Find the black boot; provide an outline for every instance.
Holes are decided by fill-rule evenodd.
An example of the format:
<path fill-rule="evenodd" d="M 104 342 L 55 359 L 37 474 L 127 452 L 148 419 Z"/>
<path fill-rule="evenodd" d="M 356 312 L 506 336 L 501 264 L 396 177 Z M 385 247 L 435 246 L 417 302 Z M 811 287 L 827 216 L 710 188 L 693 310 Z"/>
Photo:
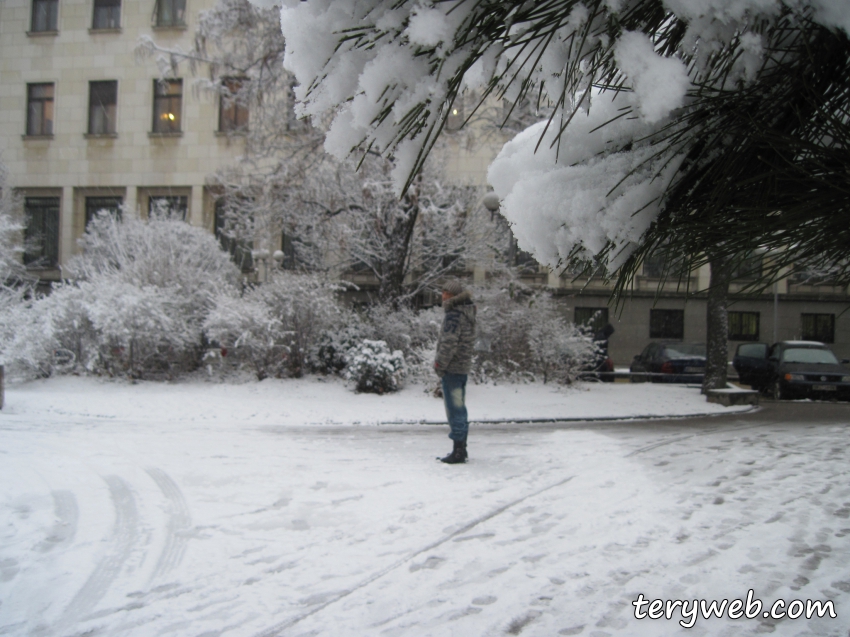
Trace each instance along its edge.
<path fill-rule="evenodd" d="M 454 441 L 454 446 L 452 452 L 444 458 L 441 458 L 441 462 L 451 464 L 466 463 L 468 456 L 465 442 Z"/>

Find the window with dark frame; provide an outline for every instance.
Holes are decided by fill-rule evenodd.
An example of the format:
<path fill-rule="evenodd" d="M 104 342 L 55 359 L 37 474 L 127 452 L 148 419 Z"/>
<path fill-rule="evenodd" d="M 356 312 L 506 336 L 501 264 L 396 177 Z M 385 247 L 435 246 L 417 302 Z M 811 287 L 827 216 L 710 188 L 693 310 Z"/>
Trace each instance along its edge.
<path fill-rule="evenodd" d="M 185 26 L 185 16 L 186 0 L 156 0 L 154 11 L 154 22 L 156 26 L 163 27 L 180 27 Z"/>
<path fill-rule="evenodd" d="M 188 212 L 188 197 L 177 195 L 151 195 L 148 200 L 148 214 L 168 212 L 171 216 L 178 216 L 184 220 L 186 219 Z"/>
<path fill-rule="evenodd" d="M 86 227 L 99 212 L 104 211 L 117 219 L 121 219 L 121 208 L 123 204 L 123 198 L 119 196 L 95 196 L 85 198 L 85 221 Z"/>
<path fill-rule="evenodd" d="M 121 0 L 94 0 L 94 9 L 92 25 L 92 29 L 116 29 L 120 28 Z"/>
<path fill-rule="evenodd" d="M 153 129 L 153 133 L 181 133 L 182 91 L 182 79 L 174 80 L 154 80 Z"/>
<path fill-rule="evenodd" d="M 760 312 L 728 311 L 728 340 L 733 341 L 758 341 L 760 336 Z"/>
<path fill-rule="evenodd" d="M 58 0 L 32 0 L 31 29 L 32 32 L 51 32 L 58 31 Z"/>
<path fill-rule="evenodd" d="M 253 270 L 252 246 L 250 241 L 243 239 L 238 239 L 227 234 L 227 226 L 226 203 L 224 197 L 217 200 L 215 204 L 214 223 L 214 232 L 223 250 L 229 253 L 233 262 L 244 272 Z"/>
<path fill-rule="evenodd" d="M 652 309 L 650 312 L 650 338 L 673 339 L 684 339 L 684 310 Z"/>
<path fill-rule="evenodd" d="M 92 135 L 110 135 L 116 133 L 117 97 L 118 81 L 92 81 L 90 85 L 89 116 L 89 128 L 88 133 Z"/>
<path fill-rule="evenodd" d="M 587 328 L 591 334 L 595 334 L 609 322 L 609 308 L 605 307 L 576 307 L 574 310 L 574 321 L 577 326 L 583 326 Z"/>
<path fill-rule="evenodd" d="M 30 267 L 52 268 L 58 264 L 59 246 L 59 209 L 60 201 L 59 197 L 26 197 L 24 203 L 26 222 L 24 234 L 25 243 L 24 264 Z"/>
<path fill-rule="evenodd" d="M 53 134 L 54 106 L 54 83 L 49 83 L 27 84 L 27 124 L 26 135 L 31 136 L 48 136 Z"/>
<path fill-rule="evenodd" d="M 752 281 L 756 280 L 761 276 L 763 265 L 763 255 L 753 252 L 751 252 L 738 262 L 735 265 L 730 276 L 730 280 L 735 281 Z"/>
<path fill-rule="evenodd" d="M 245 82 L 245 78 L 230 77 L 222 79 L 222 92 L 220 96 L 219 127 L 219 132 L 239 132 L 248 130 L 249 113 L 248 106 L 244 102 L 244 97 L 239 94 Z"/>
<path fill-rule="evenodd" d="M 801 313 L 802 333 L 801 335 L 803 340 L 816 341 L 826 343 L 833 343 L 835 331 L 835 314 L 827 314 Z"/>

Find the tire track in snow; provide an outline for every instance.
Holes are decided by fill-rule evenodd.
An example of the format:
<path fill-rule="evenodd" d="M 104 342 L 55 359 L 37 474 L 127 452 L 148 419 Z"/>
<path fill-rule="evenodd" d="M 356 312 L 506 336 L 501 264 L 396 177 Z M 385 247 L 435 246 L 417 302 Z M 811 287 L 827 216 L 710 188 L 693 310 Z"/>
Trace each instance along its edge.
<path fill-rule="evenodd" d="M 450 541 L 456 537 L 467 533 L 477 526 L 501 514 L 522 502 L 563 485 L 571 480 L 576 476 L 570 476 L 558 482 L 544 487 L 501 506 L 471 521 L 462 527 L 373 574 L 352 588 L 335 595 L 326 601 L 308 611 L 282 622 L 255 635 L 254 637 L 277 637 L 280 633 L 357 591 L 369 585 L 422 554 Z"/>
<path fill-rule="evenodd" d="M 697 437 L 701 437 L 718 433 L 736 433 L 742 431 L 777 424 L 772 422 L 747 423 L 736 427 L 718 427 L 702 431 L 654 442 L 634 450 L 623 456 L 626 458 L 650 451 L 660 447 L 670 445 Z"/>
<path fill-rule="evenodd" d="M 191 527 L 191 516 L 187 502 L 180 488 L 167 473 L 160 469 L 151 467 L 146 469 L 147 474 L 152 478 L 168 500 L 171 506 L 171 513 L 167 528 L 166 542 L 151 579 L 155 579 L 164 575 L 179 565 L 184 557 L 188 542 L 187 533 Z"/>
<path fill-rule="evenodd" d="M 115 512 L 115 521 L 111 537 L 113 546 L 100 561 L 85 583 L 70 602 L 57 624 L 57 632 L 62 632 L 73 623 L 92 611 L 120 573 L 129 557 L 138 537 L 138 516 L 135 499 L 129 485 L 118 476 L 108 476 L 104 478 L 109 488 L 110 496 Z"/>
<path fill-rule="evenodd" d="M 53 496 L 56 521 L 45 538 L 36 548 L 42 552 L 47 552 L 59 545 L 69 543 L 73 540 L 78 526 L 79 512 L 77 501 L 73 493 L 69 491 L 53 491 Z"/>

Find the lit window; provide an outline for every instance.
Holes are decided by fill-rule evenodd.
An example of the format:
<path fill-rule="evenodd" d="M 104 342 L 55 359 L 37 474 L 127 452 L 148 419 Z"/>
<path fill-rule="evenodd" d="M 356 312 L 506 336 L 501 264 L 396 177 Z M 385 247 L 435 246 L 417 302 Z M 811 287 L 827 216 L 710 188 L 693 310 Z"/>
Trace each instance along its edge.
<path fill-rule="evenodd" d="M 50 83 L 28 84 L 27 136 L 44 136 L 53 134 L 54 104 L 54 84 Z"/>
<path fill-rule="evenodd" d="M 112 134 L 116 133 L 117 85 L 117 81 L 99 81 L 90 83 L 89 122 L 89 134 L 95 135 Z"/>
<path fill-rule="evenodd" d="M 177 133 L 181 131 L 182 89 L 182 80 L 176 80 L 154 81 L 153 133 Z"/>
<path fill-rule="evenodd" d="M 116 29 L 120 27 L 121 0 L 94 0 L 94 9 L 92 29 Z"/>
<path fill-rule="evenodd" d="M 455 131 L 460 129 L 464 122 L 464 111 L 462 99 L 459 95 L 455 100 L 450 109 L 446 122 L 446 130 L 451 131 Z"/>
<path fill-rule="evenodd" d="M 226 132 L 245 131 L 248 127 L 249 112 L 244 100 L 245 96 L 240 93 L 246 80 L 242 78 L 224 78 L 222 82 L 222 92 L 220 98 L 220 108 L 219 131 Z"/>
<path fill-rule="evenodd" d="M 26 197 L 24 204 L 26 218 L 24 263 L 30 267 L 40 267 L 45 268 L 54 267 L 58 264 L 59 242 L 59 197 Z"/>
<path fill-rule="evenodd" d="M 49 32 L 58 30 L 58 0 L 33 0 L 32 5 L 31 28 L 31 32 Z"/>

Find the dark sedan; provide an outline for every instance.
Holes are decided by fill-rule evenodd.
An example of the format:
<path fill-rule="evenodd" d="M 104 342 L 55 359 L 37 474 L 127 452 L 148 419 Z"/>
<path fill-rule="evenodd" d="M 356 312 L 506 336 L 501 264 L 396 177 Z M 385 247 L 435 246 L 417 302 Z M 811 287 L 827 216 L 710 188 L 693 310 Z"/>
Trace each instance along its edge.
<path fill-rule="evenodd" d="M 641 354 L 635 356 L 630 366 L 631 382 L 664 382 L 677 383 L 702 382 L 706 364 L 706 352 L 704 344 L 677 343 L 650 343 Z"/>
<path fill-rule="evenodd" d="M 850 368 L 840 363 L 831 350 L 822 343 L 810 341 L 783 341 L 775 344 L 768 349 L 766 344 L 739 345 L 733 364 L 742 382 L 772 394 L 775 399 L 811 398 L 850 400 Z"/>

